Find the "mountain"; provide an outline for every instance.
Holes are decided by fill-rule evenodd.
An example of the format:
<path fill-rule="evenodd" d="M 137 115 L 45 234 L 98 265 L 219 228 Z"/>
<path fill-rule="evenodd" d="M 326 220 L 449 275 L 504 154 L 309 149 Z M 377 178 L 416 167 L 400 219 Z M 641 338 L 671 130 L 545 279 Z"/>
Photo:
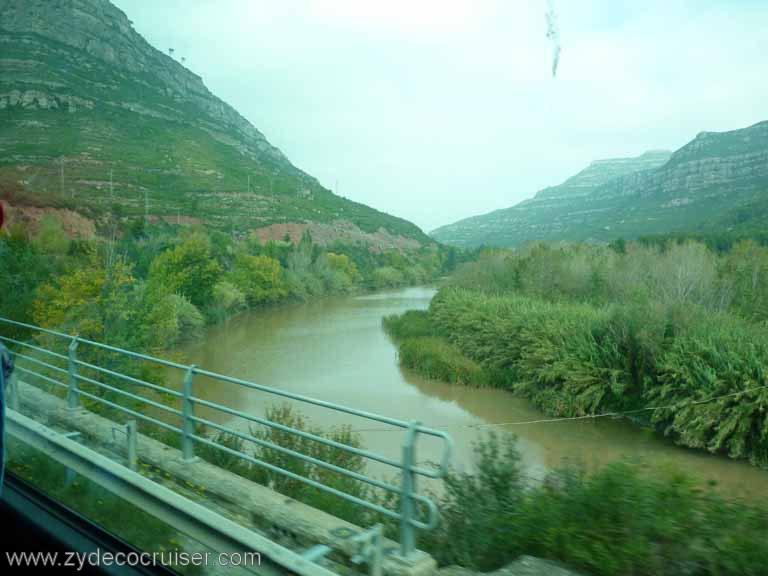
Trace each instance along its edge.
<path fill-rule="evenodd" d="M 200 221 L 212 227 L 243 234 L 258 227 L 262 236 L 299 232 L 308 228 L 327 238 L 347 238 L 380 247 L 415 247 L 431 240 L 414 224 L 337 196 L 295 166 L 254 127 L 233 108 L 212 94 L 200 78 L 185 66 L 183 60 L 157 50 L 138 34 L 125 14 L 106 0 L 0 0 L 0 182 L 23 185 L 27 192 L 10 200 L 76 209 L 98 225 L 109 209 L 130 217 L 149 212 L 149 218 L 191 223 Z"/>
<path fill-rule="evenodd" d="M 704 132 L 675 152 L 652 151 L 635 158 L 597 161 L 578 174 L 559 185 L 542 190 L 532 198 L 509 208 L 470 218 L 437 229 L 430 234 L 438 241 L 464 247 L 484 245 L 513 246 L 536 240 L 606 242 L 620 237 L 629 238 L 662 233 L 696 231 L 702 229 L 715 220 L 726 222 L 738 220 L 738 214 L 768 196 L 768 122 L 761 122 L 750 127 L 721 133 Z"/>

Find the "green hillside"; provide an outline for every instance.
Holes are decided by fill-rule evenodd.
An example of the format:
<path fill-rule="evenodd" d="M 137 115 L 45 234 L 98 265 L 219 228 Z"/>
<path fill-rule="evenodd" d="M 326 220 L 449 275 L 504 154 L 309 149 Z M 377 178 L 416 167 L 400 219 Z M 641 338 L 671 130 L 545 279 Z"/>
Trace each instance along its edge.
<path fill-rule="evenodd" d="M 104 0 L 83 0 L 70 4 L 37 3 L 32 5 L 16 0 L 0 0 L 0 151 L 0 180 L 22 183 L 30 194 L 53 205 L 70 205 L 96 219 L 112 208 L 127 216 L 138 214 L 175 218 L 199 218 L 211 227 L 242 232 L 275 223 L 347 221 L 369 234 L 379 230 L 423 242 L 429 240 L 416 225 L 336 195 L 296 167 L 237 112 L 209 92 L 198 77 L 173 58 L 151 47 L 133 28 L 124 13 Z"/>
<path fill-rule="evenodd" d="M 749 212 L 751 204 L 763 202 L 768 192 L 768 121 L 750 127 L 723 133 L 704 132 L 670 156 L 660 153 L 649 153 L 633 159 L 599 161 L 559 186 L 548 188 L 516 206 L 467 219 L 435 230 L 431 235 L 439 241 L 463 247 L 490 246 L 518 246 L 531 241 L 580 241 L 603 243 L 619 238 L 634 238 L 651 235 L 695 232 L 718 222 L 717 226 L 731 226 L 737 223 L 739 213 Z"/>

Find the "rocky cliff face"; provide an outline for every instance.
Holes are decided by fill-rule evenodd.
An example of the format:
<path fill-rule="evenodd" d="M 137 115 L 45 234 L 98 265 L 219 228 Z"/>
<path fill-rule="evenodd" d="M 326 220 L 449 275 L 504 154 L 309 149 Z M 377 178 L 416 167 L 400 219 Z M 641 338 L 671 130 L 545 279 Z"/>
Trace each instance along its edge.
<path fill-rule="evenodd" d="M 87 212 L 97 218 L 117 205 L 126 218 L 149 212 L 150 218 L 169 218 L 177 222 L 200 218 L 208 225 L 240 234 L 275 224 L 321 222 L 335 228 L 357 227 L 364 235 L 402 237 L 422 243 L 430 241 L 414 224 L 334 195 L 312 177 L 297 168 L 249 122 L 205 87 L 202 79 L 169 55 L 154 48 L 134 30 L 128 16 L 106 0 L 0 0 L 0 193 L 3 181 L 24 186 L 29 192 L 58 206 Z"/>
<path fill-rule="evenodd" d="M 548 198 L 558 198 L 578 196 L 584 196 L 590 193 L 600 186 L 622 176 L 633 174 L 661 166 L 670 159 L 671 152 L 663 150 L 649 151 L 637 157 L 631 158 L 621 158 L 598 160 L 594 161 L 586 168 L 560 185 L 544 189 L 536 194 L 535 199 L 540 200 Z"/>
<path fill-rule="evenodd" d="M 607 183 L 597 192 L 596 197 L 637 195 L 643 197 L 655 195 L 677 195 L 678 201 L 694 201 L 707 194 L 723 194 L 736 189 L 750 188 L 761 183 L 768 174 L 768 122 L 763 122 L 748 128 L 722 133 L 702 132 L 693 140 L 674 153 L 666 164 L 658 170 L 616 179 Z"/>
<path fill-rule="evenodd" d="M 637 158 L 597 161 L 561 185 L 543 190 L 533 198 L 510 208 L 464 220 L 434 231 L 433 236 L 440 241 L 461 246 L 496 245 L 514 246 L 537 240 L 559 240 L 605 242 L 618 237 L 630 238 L 648 234 L 695 230 L 709 220 L 768 195 L 768 121 L 747 128 L 723 133 L 704 132 L 672 154 L 665 152 L 649 152 Z"/>
<path fill-rule="evenodd" d="M 103 84 L 79 73 L 81 66 L 92 69 L 89 60 L 95 59 L 110 67 L 116 83 L 122 80 L 140 84 L 150 94 L 143 94 L 140 101 L 118 99 L 108 102 L 143 115 L 179 120 L 190 119 L 187 106 L 195 107 L 203 116 L 194 119 L 200 126 L 232 136 L 241 150 L 255 157 L 264 152 L 279 160 L 288 162 L 279 150 L 268 143 L 263 135 L 230 106 L 212 94 L 204 85 L 202 79 L 174 59 L 154 48 L 132 28 L 132 23 L 122 11 L 105 0 L 0 0 L 0 45 L 23 44 L 28 58 L 0 58 L 0 71 L 4 85 L 17 83 L 25 86 L 0 94 L 0 108 L 17 105 L 41 108 L 64 106 L 68 109 L 79 106 L 94 108 Z M 53 81 L 47 59 L 36 57 L 55 51 L 62 61 Z M 89 86 L 74 86 L 81 81 L 90 84 L 96 100 L 71 95 L 71 91 L 85 91 Z M 119 91 L 119 86 L 106 84 L 108 88 Z"/>

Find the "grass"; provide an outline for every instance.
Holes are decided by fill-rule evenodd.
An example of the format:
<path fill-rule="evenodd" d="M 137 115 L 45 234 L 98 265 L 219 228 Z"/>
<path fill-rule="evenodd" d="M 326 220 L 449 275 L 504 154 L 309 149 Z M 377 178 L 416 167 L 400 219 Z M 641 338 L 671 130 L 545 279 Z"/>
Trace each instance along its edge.
<path fill-rule="evenodd" d="M 400 362 L 404 367 L 413 369 L 429 379 L 440 380 L 452 383 L 476 386 L 486 385 L 489 379 L 486 371 L 475 362 L 465 356 L 459 349 L 442 338 L 435 336 L 435 329 L 427 311 L 410 310 L 401 315 L 392 315 L 384 318 L 382 322 L 384 329 L 398 344 Z"/>

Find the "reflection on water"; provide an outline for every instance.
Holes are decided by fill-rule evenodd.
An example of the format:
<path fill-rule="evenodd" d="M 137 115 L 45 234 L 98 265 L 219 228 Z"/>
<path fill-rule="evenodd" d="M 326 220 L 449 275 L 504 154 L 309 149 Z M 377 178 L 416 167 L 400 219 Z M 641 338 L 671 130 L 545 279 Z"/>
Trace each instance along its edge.
<path fill-rule="evenodd" d="M 189 360 L 207 369 L 293 392 L 409 421 L 414 420 L 450 432 L 456 442 L 455 465 L 462 469 L 472 464 L 472 442 L 490 428 L 484 425 L 534 420 L 544 417 L 527 402 L 501 390 L 465 388 L 427 380 L 398 367 L 396 350 L 381 328 L 381 317 L 411 309 L 425 309 L 434 293 L 432 288 L 409 288 L 369 295 L 337 297 L 246 314 L 208 331 L 206 339 L 186 349 Z M 623 421 L 603 419 L 595 421 L 577 421 L 506 426 L 500 429 L 516 433 L 527 473 L 536 476 L 568 459 L 593 467 L 625 456 L 642 458 L 653 465 L 673 464 L 704 479 L 715 479 L 732 494 L 768 495 L 768 474 L 747 464 L 679 448 L 651 433 Z M 313 424 L 324 426 L 347 424 L 360 431 L 366 447 L 398 459 L 404 433 L 352 416 L 309 405 L 300 406 Z M 201 378 L 195 380 L 196 395 L 261 416 L 269 405 L 282 401 L 261 392 Z M 420 460 L 438 460 L 440 443 L 421 436 L 418 447 Z M 219 421 L 226 418 L 201 409 L 201 416 Z M 247 423 L 232 423 L 247 428 Z"/>

